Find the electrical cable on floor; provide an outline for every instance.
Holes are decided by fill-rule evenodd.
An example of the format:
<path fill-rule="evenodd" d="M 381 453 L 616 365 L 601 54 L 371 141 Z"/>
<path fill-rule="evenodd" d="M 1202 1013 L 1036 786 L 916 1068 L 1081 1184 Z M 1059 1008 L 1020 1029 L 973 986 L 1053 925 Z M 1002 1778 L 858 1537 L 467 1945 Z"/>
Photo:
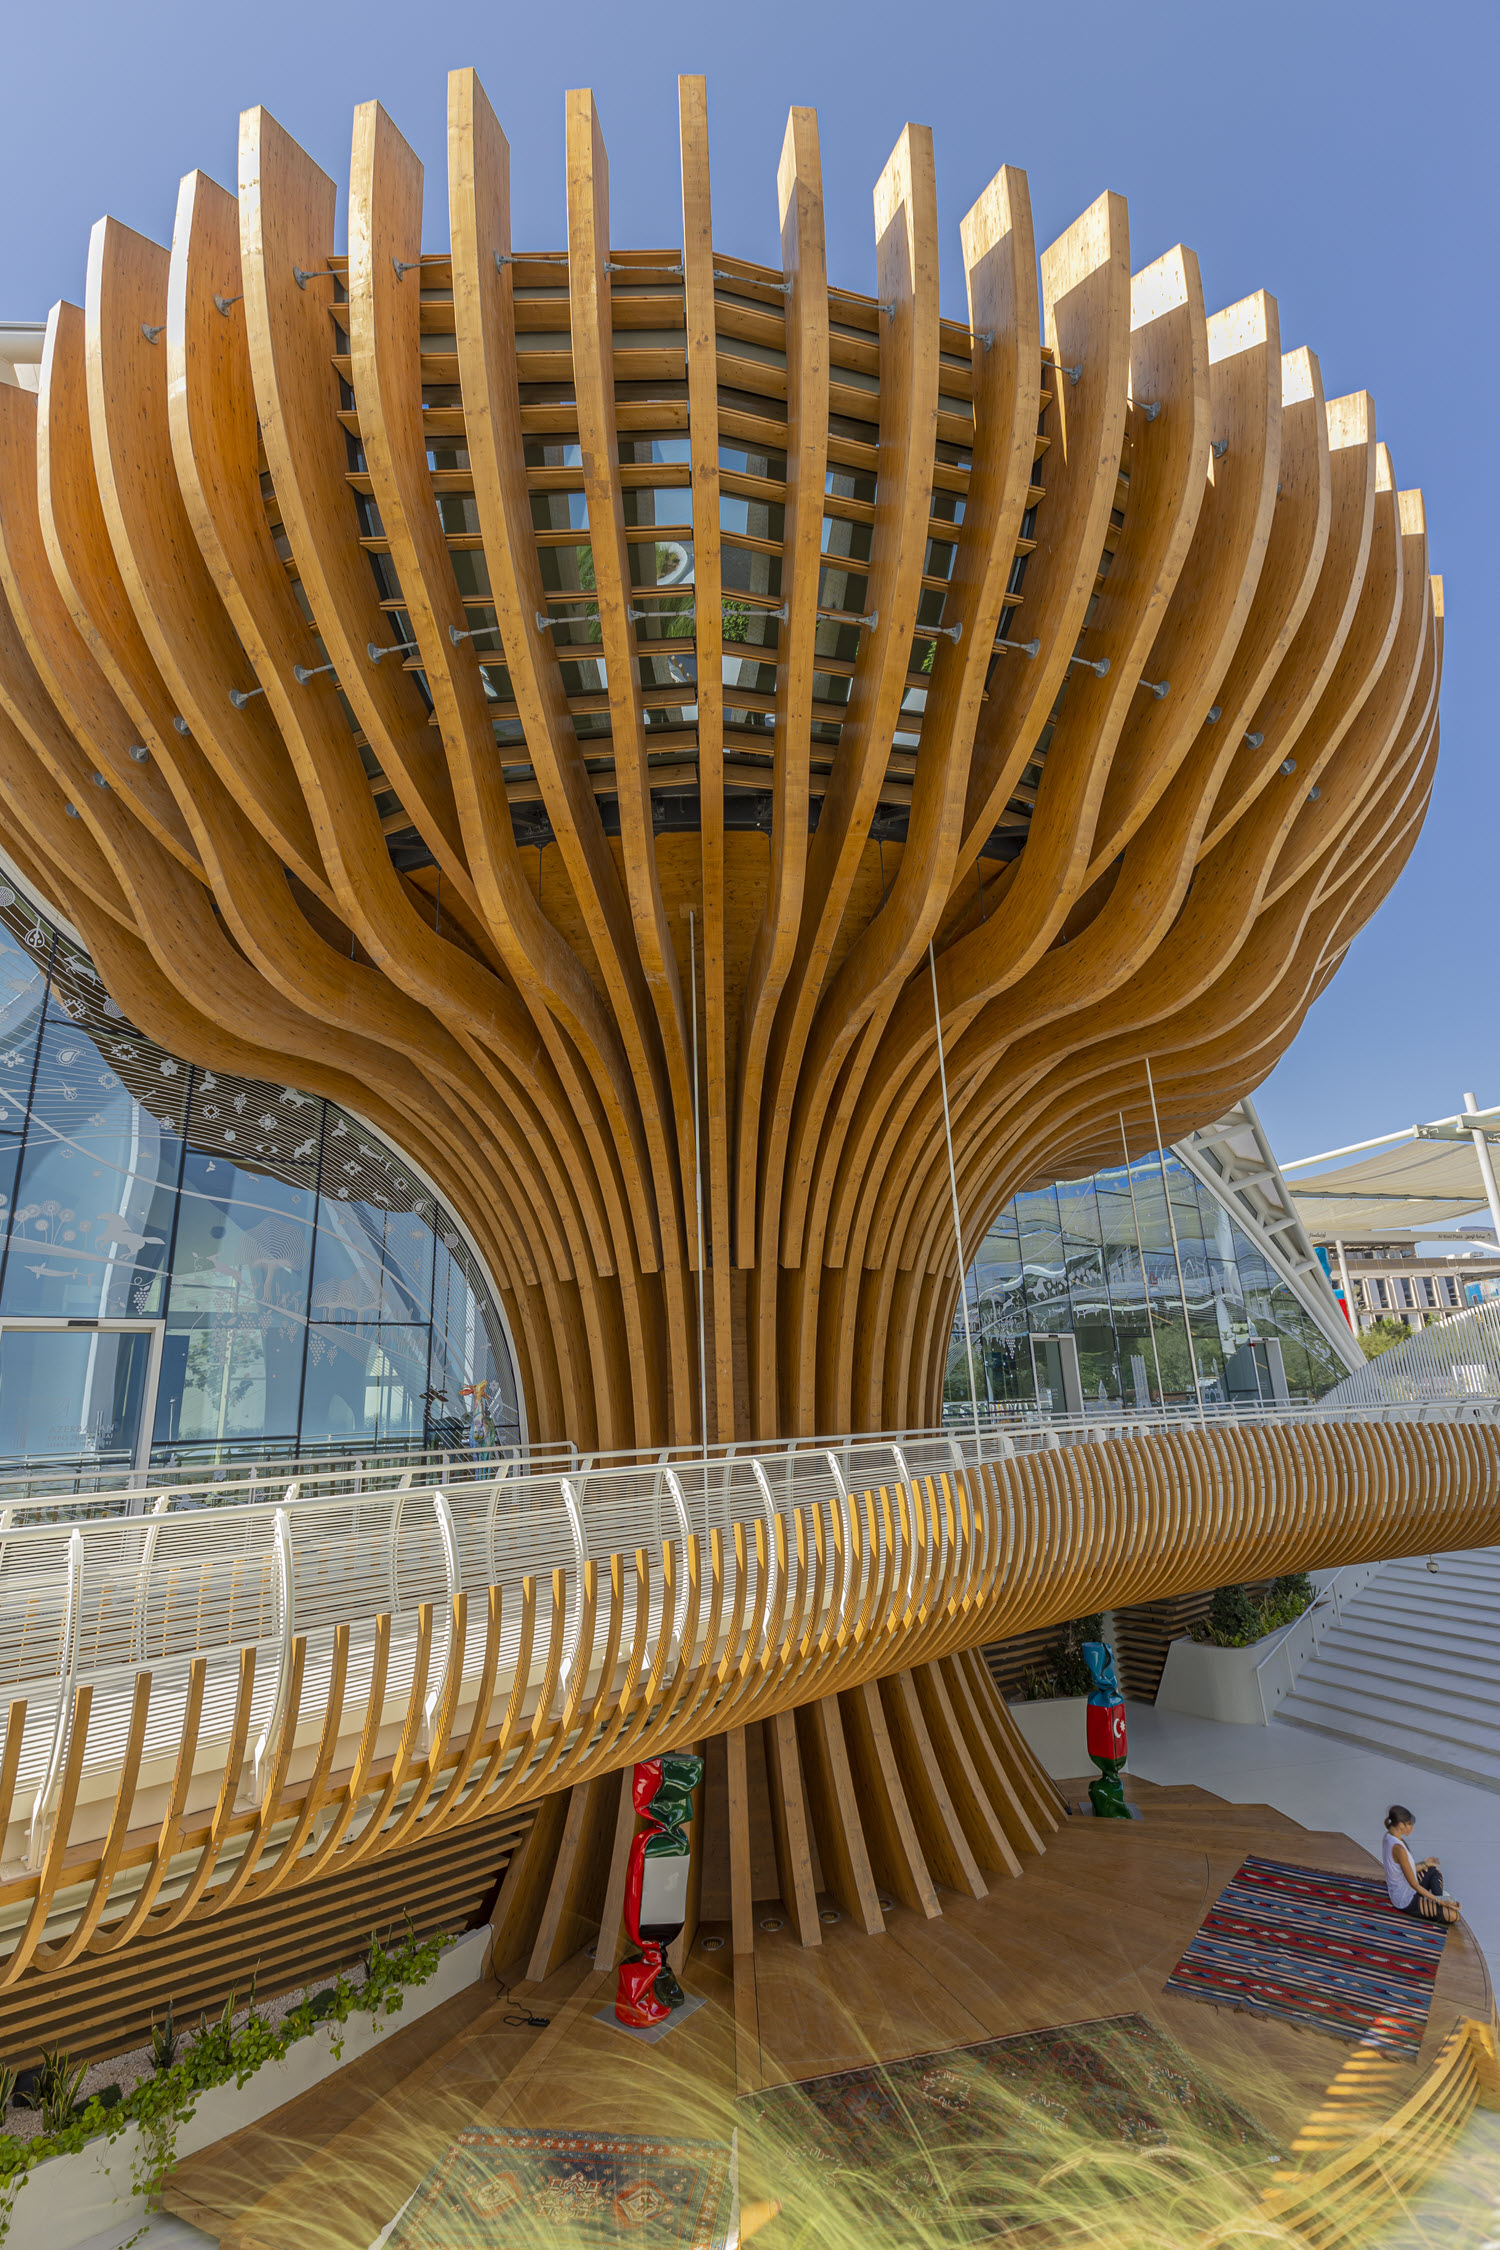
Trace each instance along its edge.
<path fill-rule="evenodd" d="M 547 2028 L 552 2019 L 529 2012 L 509 1993 L 509 1989 L 502 1980 L 497 1980 L 500 1996 L 512 1998 L 512 2006 L 502 2018 L 503 2025 L 510 2028 L 530 2027 L 535 2028 Z"/>

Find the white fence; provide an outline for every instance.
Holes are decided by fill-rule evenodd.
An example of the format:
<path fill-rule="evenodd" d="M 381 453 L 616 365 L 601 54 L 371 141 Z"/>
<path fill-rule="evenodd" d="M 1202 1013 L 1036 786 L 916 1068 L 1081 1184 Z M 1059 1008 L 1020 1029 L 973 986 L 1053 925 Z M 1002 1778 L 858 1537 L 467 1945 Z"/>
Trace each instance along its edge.
<path fill-rule="evenodd" d="M 1321 1410 L 1486 1400 L 1500 1402 L 1500 1299 L 1489 1299 L 1426 1326 L 1386 1350 L 1345 1379 L 1320 1401 Z"/>

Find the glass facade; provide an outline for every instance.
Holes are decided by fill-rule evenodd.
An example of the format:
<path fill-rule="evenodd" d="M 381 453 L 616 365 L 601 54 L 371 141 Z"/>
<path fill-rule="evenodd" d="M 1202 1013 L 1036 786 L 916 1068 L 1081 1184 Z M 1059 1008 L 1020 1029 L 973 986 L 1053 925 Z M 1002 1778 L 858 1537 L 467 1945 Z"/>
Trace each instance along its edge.
<path fill-rule="evenodd" d="M 75 1454 L 183 1465 L 312 1449 L 362 1452 L 464 1445 L 476 1425 L 501 1442 L 520 1432 L 514 1368 L 500 1315 L 452 1217 L 396 1153 L 349 1114 L 303 1091 L 194 1067 L 134 1031 L 106 995 L 88 958 L 8 886 L 0 885 L 0 1464 Z"/>
<path fill-rule="evenodd" d="M 1164 1168 L 1178 1244 L 1175 1256 L 1160 1159 L 1154 1154 L 1090 1178 L 1021 1194 L 1005 1207 L 985 1235 L 966 1280 L 979 1401 L 1001 1407 L 1063 1404 L 1047 1373 L 1057 1355 L 1036 1341 L 1067 1333 L 1075 1339 L 1082 1406 L 1193 1404 L 1193 1365 L 1205 1402 L 1252 1394 L 1254 1360 L 1242 1347 L 1277 1339 L 1291 1397 L 1314 1398 L 1344 1377 L 1347 1369 L 1300 1300 L 1216 1199 L 1170 1151 Z M 970 1402 L 962 1313 L 955 1315 L 944 1393 L 947 1412 Z"/>

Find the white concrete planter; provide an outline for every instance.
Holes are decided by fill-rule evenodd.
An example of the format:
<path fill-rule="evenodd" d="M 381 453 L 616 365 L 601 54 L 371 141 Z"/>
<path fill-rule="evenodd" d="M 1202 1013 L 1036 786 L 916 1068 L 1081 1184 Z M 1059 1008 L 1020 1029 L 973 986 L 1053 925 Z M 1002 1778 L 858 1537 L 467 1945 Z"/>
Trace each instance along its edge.
<path fill-rule="evenodd" d="M 1093 1773 L 1086 1747 L 1086 1696 L 1010 1703 L 1007 1707 L 1021 1734 L 1050 1777 L 1057 1779 L 1075 1778 Z"/>
<path fill-rule="evenodd" d="M 1316 1651 L 1324 1634 L 1340 1623 L 1342 1603 L 1354 1597 L 1384 1565 L 1376 1562 L 1310 1573 L 1317 1598 L 1299 1619 L 1241 1650 L 1225 1650 L 1183 1639 L 1171 1643 L 1156 1700 L 1157 1706 L 1230 1723 L 1263 1726 L 1269 1723 L 1282 1699 L 1293 1692 L 1300 1668 Z"/>
<path fill-rule="evenodd" d="M 274 2111 L 369 2052 L 393 2031 L 418 2019 L 481 1977 L 491 1933 L 487 1927 L 466 1934 L 444 1952 L 430 1981 L 405 1991 L 401 2011 L 372 2020 L 367 2014 L 352 2015 L 342 2027 L 342 2056 L 335 2060 L 331 2050 L 340 2026 L 321 2025 L 279 2060 L 267 2063 L 239 2089 L 232 2082 L 201 2094 L 193 2117 L 177 2129 L 177 2156 L 188 2156 Z M 130 2194 L 131 2169 L 139 2151 L 139 2132 L 133 2123 L 114 2140 L 99 2138 L 77 2152 L 48 2158 L 29 2177 L 17 2193 L 6 2250 L 74 2250 L 96 2237 L 123 2242 L 145 2218 L 143 2200 Z"/>
<path fill-rule="evenodd" d="M 1278 1702 L 1294 1686 L 1298 1666 L 1314 1647 L 1323 1622 L 1316 1603 L 1302 1617 L 1243 1648 L 1227 1649 L 1182 1638 L 1171 1642 L 1156 1699 L 1156 1706 L 1231 1724 L 1267 1726 Z"/>

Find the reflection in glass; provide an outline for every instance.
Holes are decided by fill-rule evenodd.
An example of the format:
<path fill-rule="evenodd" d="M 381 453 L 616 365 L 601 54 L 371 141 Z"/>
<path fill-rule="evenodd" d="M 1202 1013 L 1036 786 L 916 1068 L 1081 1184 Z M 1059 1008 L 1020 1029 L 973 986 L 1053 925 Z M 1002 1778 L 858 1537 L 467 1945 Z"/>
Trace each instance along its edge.
<path fill-rule="evenodd" d="M 1031 1330 L 1041 1333 L 1071 1327 L 1071 1313 L 1063 1239 L 1056 1189 L 1050 1188 L 1016 1197 L 1015 1202 L 1021 1258 Z"/>
<path fill-rule="evenodd" d="M 159 1314 L 174 1192 L 182 1161 L 180 1132 L 186 1074 L 175 1062 L 152 1089 L 157 1114 L 133 1099 L 120 1074 L 112 1042 L 101 1049 L 53 999 L 48 1003 L 37 1052 L 26 1141 L 14 1197 L 0 1311 L 72 1318 L 146 1316 Z"/>
<path fill-rule="evenodd" d="M 304 1347 L 304 1323 L 298 1315 L 266 1309 L 238 1319 L 232 1311 L 191 1313 L 177 1310 L 175 1304 L 166 1326 L 155 1430 L 156 1446 L 172 1449 L 172 1458 L 193 1458 L 176 1451 L 182 1447 L 233 1445 L 260 1449 L 266 1440 L 288 1443 L 296 1437 Z"/>
<path fill-rule="evenodd" d="M 1279 1340 L 1291 1396 L 1317 1396 L 1346 1372 L 1315 1320 L 1208 1190 L 1169 1152 L 1170 1222 L 1159 1160 L 1154 1154 L 1081 1180 L 1018 1195 L 998 1216 L 978 1246 L 967 1281 L 981 1404 L 1049 1407 L 1045 1393 L 1058 1387 L 1036 1371 L 1051 1365 L 1049 1338 L 1070 1329 L 1075 1339 L 1085 1406 L 1192 1405 L 1199 1393 L 1208 1404 L 1244 1395 L 1242 1348 L 1273 1337 Z M 956 1312 L 944 1387 L 945 1411 L 951 1419 L 967 1409 L 970 1396 L 961 1318 Z"/>
<path fill-rule="evenodd" d="M 135 1462 L 148 1379 L 152 1331 L 145 1327 L 122 1330 L 28 1328 L 7 1326 L 0 1334 L 0 1463 L 13 1467 L 47 1459 L 87 1457 L 100 1465 L 129 1466 Z"/>
<path fill-rule="evenodd" d="M 309 1330 L 302 1426 L 304 1440 L 334 1439 L 371 1445 L 422 1443 L 426 1407 L 428 1338 L 426 1329 L 383 1326 L 331 1327 L 312 1325 Z"/>
<path fill-rule="evenodd" d="M 430 1228 L 410 1211 L 394 1212 L 361 1202 L 331 1202 L 325 1197 L 319 1206 L 317 1258 L 310 1311 L 314 1319 L 352 1322 L 425 1320 L 429 1317 L 434 1238 Z"/>

